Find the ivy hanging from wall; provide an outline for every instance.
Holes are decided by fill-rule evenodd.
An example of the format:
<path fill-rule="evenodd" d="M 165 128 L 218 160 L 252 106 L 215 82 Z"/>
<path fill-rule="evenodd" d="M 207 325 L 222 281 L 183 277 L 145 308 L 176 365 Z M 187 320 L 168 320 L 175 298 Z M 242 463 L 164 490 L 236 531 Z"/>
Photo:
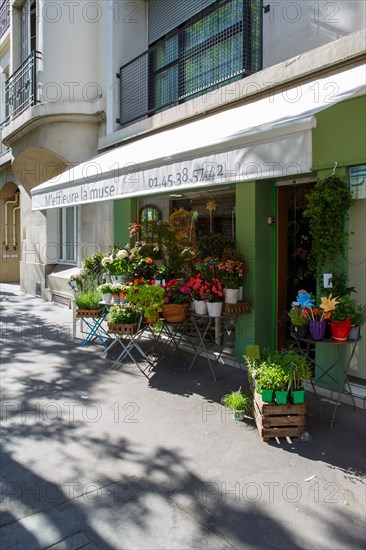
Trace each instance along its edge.
<path fill-rule="evenodd" d="M 309 219 L 309 231 L 312 238 L 312 245 L 308 261 L 309 271 L 315 274 L 320 272 L 325 268 L 335 270 L 345 253 L 347 240 L 348 236 L 345 230 L 345 223 L 349 216 L 349 210 L 353 202 L 353 198 L 348 184 L 334 175 L 332 175 L 323 180 L 319 180 L 313 189 L 308 195 L 307 200 L 307 205 L 303 215 Z"/>

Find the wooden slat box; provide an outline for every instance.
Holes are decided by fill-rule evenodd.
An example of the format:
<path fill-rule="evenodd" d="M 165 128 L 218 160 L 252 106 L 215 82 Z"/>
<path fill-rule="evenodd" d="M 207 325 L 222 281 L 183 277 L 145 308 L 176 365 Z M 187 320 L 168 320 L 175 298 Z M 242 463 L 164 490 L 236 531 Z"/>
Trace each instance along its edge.
<path fill-rule="evenodd" d="M 256 424 L 263 441 L 267 441 L 272 438 L 279 437 L 300 437 L 302 433 L 306 430 L 306 404 L 295 404 L 279 405 L 263 402 L 260 394 L 254 391 L 254 415 Z"/>

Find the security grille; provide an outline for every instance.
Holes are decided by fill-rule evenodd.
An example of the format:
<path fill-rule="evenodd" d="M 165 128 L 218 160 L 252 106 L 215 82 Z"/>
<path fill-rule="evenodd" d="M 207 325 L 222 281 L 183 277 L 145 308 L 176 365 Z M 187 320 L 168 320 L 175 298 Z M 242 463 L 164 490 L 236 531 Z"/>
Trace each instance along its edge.
<path fill-rule="evenodd" d="M 121 68 L 118 76 L 120 80 L 120 124 L 125 125 L 144 117 L 151 115 L 234 81 L 260 70 L 261 66 L 261 21 L 262 13 L 260 0 L 220 0 L 190 20 L 184 25 L 157 42 L 145 52 Z"/>

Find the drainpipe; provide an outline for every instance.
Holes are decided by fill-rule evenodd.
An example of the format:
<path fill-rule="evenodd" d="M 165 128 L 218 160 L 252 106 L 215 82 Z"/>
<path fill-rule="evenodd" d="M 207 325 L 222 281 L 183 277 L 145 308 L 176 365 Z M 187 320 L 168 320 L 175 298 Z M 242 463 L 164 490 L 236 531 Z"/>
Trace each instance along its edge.
<path fill-rule="evenodd" d="M 7 250 L 9 249 L 8 236 L 8 212 L 7 205 L 10 204 L 15 204 L 18 202 L 19 196 L 19 191 L 17 191 L 14 200 L 12 200 L 6 201 L 4 206 L 5 212 L 5 242 L 4 240 L 5 249 Z"/>
<path fill-rule="evenodd" d="M 13 222 L 13 250 L 15 251 L 17 247 L 16 240 L 16 211 L 20 210 L 20 206 L 18 206 L 13 208 L 12 216 Z"/>

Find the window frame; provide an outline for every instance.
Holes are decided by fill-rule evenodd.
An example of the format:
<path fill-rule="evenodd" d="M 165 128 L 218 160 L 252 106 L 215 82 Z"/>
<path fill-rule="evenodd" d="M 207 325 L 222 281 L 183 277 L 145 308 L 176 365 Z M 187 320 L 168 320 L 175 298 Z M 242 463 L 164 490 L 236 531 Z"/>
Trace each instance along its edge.
<path fill-rule="evenodd" d="M 57 234 L 59 255 L 58 264 L 77 265 L 78 261 L 78 233 L 79 207 L 75 206 L 68 207 L 59 208 L 57 215 L 58 216 L 57 223 Z M 68 229 L 67 224 L 67 210 L 72 208 L 73 212 L 72 218 L 73 222 L 72 230 L 73 236 L 73 241 L 68 241 L 67 238 Z M 68 249 L 72 246 L 73 252 L 73 259 L 68 258 Z"/>

